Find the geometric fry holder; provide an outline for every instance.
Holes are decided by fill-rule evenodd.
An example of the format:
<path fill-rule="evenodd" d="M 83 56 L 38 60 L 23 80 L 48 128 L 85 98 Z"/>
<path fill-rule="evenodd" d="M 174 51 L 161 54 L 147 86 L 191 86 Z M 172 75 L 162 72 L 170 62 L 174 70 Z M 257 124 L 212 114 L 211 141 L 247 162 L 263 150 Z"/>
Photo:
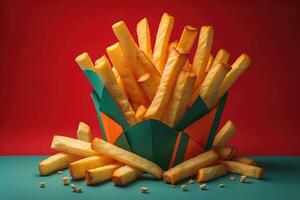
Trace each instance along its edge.
<path fill-rule="evenodd" d="M 130 127 L 117 105 L 106 89 L 99 76 L 93 70 L 83 70 L 86 76 L 92 85 L 94 90 L 91 96 L 97 113 L 98 119 L 102 132 L 103 139 L 122 148 L 132 152 L 152 161 L 165 170 L 174 166 L 207 150 L 211 149 L 213 141 L 217 131 L 226 102 L 227 93 L 222 97 L 215 108 L 210 112 L 200 96 L 196 100 L 190 109 L 186 113 L 174 128 L 171 128 L 162 122 L 152 119 L 142 121 Z"/>

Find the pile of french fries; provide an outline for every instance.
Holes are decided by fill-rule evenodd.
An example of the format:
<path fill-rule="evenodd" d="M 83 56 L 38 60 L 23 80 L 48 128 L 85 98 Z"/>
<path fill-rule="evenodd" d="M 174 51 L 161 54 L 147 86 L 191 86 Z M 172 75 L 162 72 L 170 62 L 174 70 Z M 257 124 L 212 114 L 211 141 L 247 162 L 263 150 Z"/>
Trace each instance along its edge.
<path fill-rule="evenodd" d="M 162 178 L 167 183 L 175 184 L 179 181 L 197 175 L 197 182 L 206 182 L 225 175 L 229 172 L 257 179 L 261 178 L 263 174 L 263 169 L 257 166 L 256 162 L 252 158 L 236 156 L 236 148 L 226 146 L 235 134 L 236 129 L 232 122 L 228 121 L 222 128 L 215 137 L 212 149 L 186 161 L 164 172 L 158 165 L 140 156 L 109 143 L 101 139 L 97 138 L 92 139 L 91 132 L 89 126 L 81 121 L 77 131 L 77 139 L 68 137 L 55 135 L 52 141 L 51 148 L 60 152 L 39 163 L 38 167 L 41 175 L 45 176 L 63 169 L 69 168 L 69 172 L 72 179 L 77 180 L 85 179 L 86 185 L 95 185 L 110 180 L 114 182 L 116 186 L 124 186 L 138 179 L 142 173 L 148 173 L 158 179 Z"/>
<path fill-rule="evenodd" d="M 179 40 L 170 41 L 172 31 L 174 24 L 174 18 L 164 12 L 159 26 L 153 51 L 151 45 L 151 37 L 148 22 L 146 18 L 138 22 L 136 30 L 138 39 L 137 44 L 123 21 L 115 23 L 112 27 L 113 31 L 119 41 L 106 49 L 108 57 L 104 55 L 93 63 L 86 52 L 75 58 L 82 70 L 92 70 L 96 72 L 131 126 L 145 119 L 156 119 L 173 128 L 200 95 L 209 109 L 213 109 L 220 99 L 240 76 L 250 64 L 250 58 L 243 53 L 232 65 L 228 65 L 229 53 L 221 48 L 215 57 L 211 53 L 212 42 L 214 33 L 212 26 L 203 26 L 199 29 L 191 26 L 186 26 L 183 31 Z M 257 166 L 253 159 L 245 157 L 236 157 L 236 147 L 227 147 L 228 143 L 234 135 L 236 130 L 232 122 L 228 121 L 215 137 L 212 149 L 186 161 L 164 172 L 158 165 L 140 156 L 116 146 L 98 138 L 92 138 L 91 131 L 88 125 L 82 122 L 78 126 L 77 139 L 68 137 L 55 135 L 52 141 L 51 148 L 60 152 L 43 161 L 38 165 L 40 174 L 44 176 L 65 168 L 69 168 L 70 176 L 75 180 L 85 179 L 87 185 L 92 185 L 111 180 L 118 186 L 124 186 L 139 178 L 142 173 L 148 173 L 158 179 L 163 179 L 167 183 L 175 184 L 180 180 L 196 176 L 198 182 L 205 182 L 225 175 L 230 172 L 257 179 L 261 178 L 263 174 L 263 169 Z M 190 60 L 189 54 L 197 37 L 198 43 L 192 62 Z"/>
<path fill-rule="evenodd" d="M 82 70 L 92 70 L 98 74 L 106 88 L 114 100 L 128 122 L 131 126 L 145 119 L 155 119 L 160 121 L 172 128 L 176 125 L 186 112 L 192 106 L 196 99 L 200 96 L 209 109 L 213 109 L 217 104 L 220 99 L 229 89 L 251 63 L 250 58 L 245 54 L 240 55 L 232 65 L 228 64 L 230 54 L 225 49 L 220 49 L 214 58 L 211 52 L 214 31 L 212 26 L 203 26 L 199 29 L 189 25 L 184 27 L 181 36 L 179 40 L 171 41 L 171 36 L 174 25 L 174 18 L 166 13 L 164 13 L 161 19 L 157 33 L 153 51 L 152 51 L 150 30 L 147 19 L 145 18 L 138 22 L 136 28 L 138 44 L 134 39 L 123 20 L 112 25 L 113 32 L 117 38 L 118 42 L 106 48 L 107 56 L 103 55 L 93 63 L 87 52 L 76 57 L 76 61 Z M 189 54 L 198 36 L 198 42 L 195 54 L 193 58 Z"/>

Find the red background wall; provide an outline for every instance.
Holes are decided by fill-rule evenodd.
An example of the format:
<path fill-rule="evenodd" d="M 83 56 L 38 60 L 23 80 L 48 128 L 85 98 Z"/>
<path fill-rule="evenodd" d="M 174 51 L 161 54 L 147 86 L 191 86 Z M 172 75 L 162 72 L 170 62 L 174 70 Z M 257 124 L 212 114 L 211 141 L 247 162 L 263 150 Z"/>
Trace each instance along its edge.
<path fill-rule="evenodd" d="M 242 53 L 246 53 L 254 60 L 252 65 L 231 90 L 222 123 L 229 119 L 233 120 L 238 130 L 237 134 L 232 143 L 237 146 L 241 154 L 276 155 L 300 155 L 300 131 L 298 123 L 299 115 L 299 64 L 300 6 L 294 1 L 242 1 L 176 1 L 172 2 L 140 1 L 125 2 L 117 1 L 11 1 L 1 1 L 0 20 L 0 118 L 0 154 L 51 154 L 50 145 L 52 137 L 56 133 L 74 136 L 79 120 L 87 122 L 92 128 L 94 135 L 100 136 L 100 130 L 90 96 L 91 87 L 74 60 L 76 56 L 86 50 L 94 60 L 105 52 L 105 48 L 117 41 L 111 29 L 111 24 L 124 19 L 134 35 L 135 25 L 140 18 L 147 17 L 150 22 L 150 27 L 154 38 L 161 15 L 165 11 L 175 17 L 175 28 L 172 38 L 177 39 L 184 26 L 188 24 L 200 27 L 202 25 L 214 25 L 215 31 L 213 54 L 221 47 L 231 52 L 231 63 Z"/>

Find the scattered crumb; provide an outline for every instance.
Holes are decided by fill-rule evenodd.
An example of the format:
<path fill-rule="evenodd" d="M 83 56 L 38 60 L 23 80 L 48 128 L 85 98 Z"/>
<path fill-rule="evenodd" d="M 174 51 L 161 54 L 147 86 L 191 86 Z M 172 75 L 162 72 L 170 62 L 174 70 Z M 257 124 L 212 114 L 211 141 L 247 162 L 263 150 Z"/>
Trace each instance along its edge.
<path fill-rule="evenodd" d="M 63 174 L 63 171 L 58 171 L 57 174 Z"/>
<path fill-rule="evenodd" d="M 226 186 L 223 184 L 219 184 L 219 188 L 224 188 Z"/>
<path fill-rule="evenodd" d="M 77 188 L 76 191 L 78 193 L 82 193 L 82 189 L 81 188 Z"/>
<path fill-rule="evenodd" d="M 207 185 L 205 183 L 203 184 L 202 184 L 199 186 L 201 190 L 206 190 L 207 189 Z"/>
<path fill-rule="evenodd" d="M 181 188 L 183 191 L 187 191 L 188 190 L 186 185 L 184 183 L 181 187 Z"/>
<path fill-rule="evenodd" d="M 69 185 L 69 178 L 67 177 L 63 177 L 63 181 L 64 185 Z"/>
<path fill-rule="evenodd" d="M 190 184 L 194 184 L 194 180 L 192 179 L 191 179 L 187 182 Z"/>
<path fill-rule="evenodd" d="M 70 185 L 70 186 L 75 193 L 77 189 L 77 186 L 73 184 Z"/>
<path fill-rule="evenodd" d="M 234 176 L 230 176 L 229 179 L 233 181 L 235 180 L 235 177 Z"/>
<path fill-rule="evenodd" d="M 45 188 L 45 182 L 40 182 L 40 188 Z"/>
<path fill-rule="evenodd" d="M 142 187 L 140 188 L 142 193 L 148 193 L 148 187 Z"/>
<path fill-rule="evenodd" d="M 246 181 L 247 177 L 248 176 L 242 175 L 240 178 L 240 182 L 243 183 Z"/>

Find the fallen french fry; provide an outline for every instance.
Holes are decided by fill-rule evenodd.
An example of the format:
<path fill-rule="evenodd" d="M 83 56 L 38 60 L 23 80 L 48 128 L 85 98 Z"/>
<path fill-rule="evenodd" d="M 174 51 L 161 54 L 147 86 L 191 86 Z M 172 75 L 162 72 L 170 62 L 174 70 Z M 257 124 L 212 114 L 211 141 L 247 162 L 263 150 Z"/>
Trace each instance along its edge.
<path fill-rule="evenodd" d="M 183 52 L 182 49 L 176 48 L 174 48 L 169 57 L 164 71 L 156 94 L 148 109 L 146 114 L 145 115 L 145 119 L 151 119 L 162 120 L 163 115 L 165 111 L 167 108 L 168 101 L 169 101 L 178 76 L 183 66 L 186 61 L 188 55 Z"/>
<path fill-rule="evenodd" d="M 111 179 L 115 170 L 116 170 L 122 166 L 122 164 L 118 163 L 114 163 L 116 164 L 111 164 L 95 168 L 86 170 L 85 180 L 87 185 L 91 185 L 98 184 Z"/>
<path fill-rule="evenodd" d="M 200 30 L 198 44 L 194 57 L 192 65 L 193 72 L 197 75 L 197 79 L 193 90 L 194 91 L 201 85 L 205 78 L 206 72 L 205 72 L 208 62 L 210 55 L 212 44 L 214 32 L 213 27 L 209 26 L 202 26 Z"/>
<path fill-rule="evenodd" d="M 216 95 L 217 91 L 221 84 L 224 78 L 228 72 L 229 70 L 228 66 L 225 65 L 221 63 L 222 64 L 218 64 L 214 69 L 210 70 L 202 84 L 200 88 L 199 89 L 199 93 L 196 89 L 196 96 L 194 92 L 192 95 L 193 98 L 192 98 L 189 104 L 191 106 L 196 99 L 198 93 L 209 109 L 213 108 L 212 107 L 212 104 Z M 195 96 L 194 98 L 193 95 Z"/>
<path fill-rule="evenodd" d="M 125 93 L 120 87 L 118 84 L 114 74 L 112 71 L 110 64 L 106 61 L 105 61 L 98 63 L 95 67 L 95 69 L 96 73 L 100 76 L 103 83 L 110 94 L 123 114 L 126 120 L 128 121 L 129 125 L 133 125 L 136 124 L 135 113 L 129 102 L 129 101 Z"/>
<path fill-rule="evenodd" d="M 68 167 L 69 163 L 73 162 L 82 158 L 82 157 L 66 153 L 58 153 L 56 154 L 51 156 L 39 163 L 38 168 L 39 166 L 40 175 L 41 175 L 45 176 L 57 171 Z"/>
<path fill-rule="evenodd" d="M 228 160 L 234 157 L 236 152 L 236 148 L 234 147 L 220 147 L 216 146 L 212 148 L 219 154 L 219 158 L 224 160 Z"/>
<path fill-rule="evenodd" d="M 77 137 L 78 139 L 83 141 L 90 142 L 92 141 L 92 137 L 90 128 L 86 123 L 82 122 L 80 122 L 78 126 L 77 133 Z"/>
<path fill-rule="evenodd" d="M 150 73 L 150 78 L 146 81 L 140 83 L 140 84 L 144 92 L 150 102 L 154 97 L 159 84 L 160 79 L 160 75 L 155 66 L 144 52 L 138 48 L 138 46 L 134 40 L 126 25 L 124 21 L 116 22 L 112 27 L 113 31 L 117 37 L 129 67 L 130 67 L 132 72 L 133 72 L 136 79 L 147 73 Z"/>
<path fill-rule="evenodd" d="M 240 156 L 238 157 L 233 158 L 233 161 L 235 161 L 243 163 L 248 165 L 252 165 L 256 166 L 257 164 L 254 159 L 248 157 Z"/>
<path fill-rule="evenodd" d="M 150 60 L 152 60 L 153 56 L 152 54 L 151 41 L 151 36 L 148 22 L 147 18 L 144 18 L 138 22 L 137 25 L 136 29 L 138 40 L 139 46 L 141 50 L 143 50 Z"/>
<path fill-rule="evenodd" d="M 155 177 L 159 179 L 161 178 L 163 172 L 161 168 L 156 164 L 131 152 L 127 151 L 123 149 L 98 138 L 95 138 L 92 143 L 92 147 L 95 151 L 101 155 L 109 157 L 118 161 L 125 164 L 129 165 L 142 171 L 148 172 L 149 173 Z"/>
<path fill-rule="evenodd" d="M 91 169 L 92 169 L 110 164 L 114 162 L 114 160 L 110 158 L 102 156 L 91 156 L 93 157 L 89 157 L 78 160 L 69 164 L 69 171 L 72 178 L 76 180 L 84 178 L 86 170 Z"/>
<path fill-rule="evenodd" d="M 214 100 L 213 106 L 217 104 L 220 99 L 229 89 L 237 80 L 241 75 L 248 67 L 251 63 L 251 59 L 246 54 L 242 54 L 232 65 L 231 68 L 232 68 L 229 72 L 225 77 L 218 90 Z"/>
<path fill-rule="evenodd" d="M 55 135 L 53 138 L 51 146 L 52 150 L 53 149 L 67 153 L 84 157 L 94 156 L 98 154 L 93 150 L 91 148 L 91 143 L 68 137 Z"/>
<path fill-rule="evenodd" d="M 75 60 L 78 64 L 81 69 L 84 70 L 88 69 L 89 70 L 93 70 L 94 66 L 92 61 L 88 54 L 89 53 L 84 52 L 86 53 L 82 53 L 81 55 L 77 56 Z"/>
<path fill-rule="evenodd" d="M 136 110 L 137 109 L 139 105 L 147 105 L 149 104 L 148 99 L 144 96 L 142 88 L 140 87 L 135 79 L 134 75 L 130 68 L 129 68 L 119 43 L 115 43 L 106 49 L 106 51 L 113 65 L 116 69 L 121 79 L 123 80 L 126 93 L 127 94 L 130 101 L 132 102 L 134 110 Z"/>
<path fill-rule="evenodd" d="M 226 146 L 233 137 L 235 135 L 236 129 L 232 121 L 228 120 L 226 123 L 216 135 L 213 144 L 213 146 L 224 147 Z"/>
<path fill-rule="evenodd" d="M 146 115 L 147 109 L 144 105 L 140 105 L 136 112 L 136 118 L 137 122 L 139 122 L 143 120 L 145 113 Z"/>
<path fill-rule="evenodd" d="M 228 171 L 234 173 L 244 175 L 248 177 L 259 179 L 262 178 L 264 170 L 262 168 L 255 166 L 249 165 L 235 161 L 227 161 L 221 160 L 220 163 L 226 164 L 228 168 Z"/>
<path fill-rule="evenodd" d="M 222 49 L 220 49 L 215 57 L 215 58 L 212 64 L 211 69 L 215 68 L 218 65 L 216 64 L 224 63 L 222 64 L 227 64 L 230 57 L 229 51 L 228 53 L 226 50 Z"/>
<path fill-rule="evenodd" d="M 214 60 L 214 57 L 211 55 L 210 55 L 208 63 L 205 70 L 206 74 L 210 71 L 212 64 Z"/>
<path fill-rule="evenodd" d="M 214 165 L 212 166 L 199 169 L 197 179 L 198 182 L 203 182 L 215 179 L 216 178 L 226 175 L 228 173 L 227 166 L 224 164 L 217 164 L 219 165 Z"/>
<path fill-rule="evenodd" d="M 190 51 L 198 34 L 199 29 L 191 26 L 185 26 L 185 27 L 181 35 L 181 37 L 177 45 L 177 47 L 183 49 L 184 52 L 186 53 L 190 53 Z"/>
<path fill-rule="evenodd" d="M 132 182 L 137 179 L 142 172 L 142 171 L 139 170 L 134 168 L 127 165 L 123 166 L 114 171 L 112 178 L 113 182 L 114 180 L 115 185 L 120 186 L 124 186 Z"/>
<path fill-rule="evenodd" d="M 169 126 L 170 127 L 174 127 L 176 123 L 180 120 L 185 113 L 186 109 L 187 108 L 189 99 L 192 93 L 193 86 L 195 82 L 196 78 L 196 75 L 190 72 L 182 71 L 181 71 L 177 79 L 173 93 L 169 101 L 167 110 L 165 111 L 163 122 Z"/>
<path fill-rule="evenodd" d="M 153 56 L 153 62 L 160 74 L 162 74 L 167 60 L 167 52 L 169 43 L 173 28 L 174 24 L 174 17 L 171 16 L 166 13 L 164 13 L 161 19 L 158 30 L 156 35 L 156 39 L 154 47 Z"/>
<path fill-rule="evenodd" d="M 164 181 L 168 183 L 174 184 L 179 181 L 183 179 L 194 175 L 197 174 L 197 173 L 199 169 L 213 164 L 217 161 L 218 157 L 218 155 L 215 151 L 211 150 L 185 161 L 172 168 L 165 172 L 164 171 L 163 177 Z"/>

